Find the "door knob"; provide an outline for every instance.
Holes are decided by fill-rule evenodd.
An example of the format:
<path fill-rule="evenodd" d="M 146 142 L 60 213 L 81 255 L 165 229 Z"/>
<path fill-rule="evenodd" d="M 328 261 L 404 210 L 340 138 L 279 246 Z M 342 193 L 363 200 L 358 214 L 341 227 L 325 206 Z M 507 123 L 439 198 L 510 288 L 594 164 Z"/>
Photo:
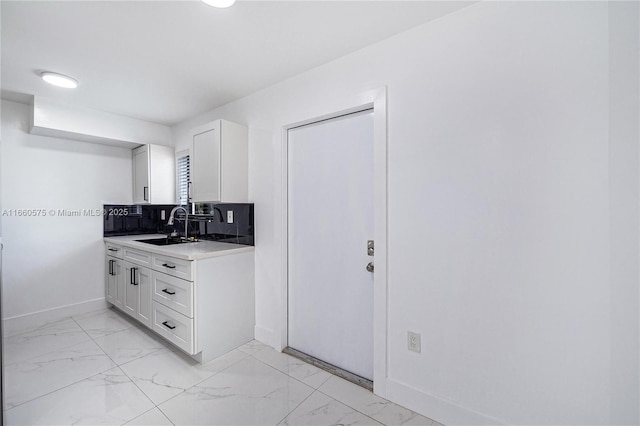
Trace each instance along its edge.
<path fill-rule="evenodd" d="M 369 262 L 366 267 L 366 270 L 369 272 L 374 272 L 374 264 L 373 262 Z"/>

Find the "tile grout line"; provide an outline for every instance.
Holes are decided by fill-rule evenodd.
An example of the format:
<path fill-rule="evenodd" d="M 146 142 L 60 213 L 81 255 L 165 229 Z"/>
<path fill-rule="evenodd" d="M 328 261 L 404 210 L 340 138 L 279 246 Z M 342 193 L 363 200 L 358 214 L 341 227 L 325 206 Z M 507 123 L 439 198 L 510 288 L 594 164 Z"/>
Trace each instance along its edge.
<path fill-rule="evenodd" d="M 370 415 L 365 413 L 349 404 L 345 401 L 343 401 L 328 394 L 323 391 L 319 387 L 317 390 L 324 395 L 339 402 L 348 407 L 383 425 L 390 426 L 383 422 L 376 419 Z M 404 409 L 413 413 L 405 422 L 400 424 L 399 426 L 406 423 L 420 414 L 414 411 L 407 408 L 394 403 L 384 398 L 378 396 L 371 392 L 375 396 Z M 423 416 L 431 421 L 431 425 L 433 425 L 433 420 L 425 416 Z M 332 375 L 333 377 L 337 377 L 344 380 L 338 376 Z M 322 384 L 327 382 L 331 377 Z"/>
<path fill-rule="evenodd" d="M 166 415 L 159 407 L 154 405 L 154 407 L 148 410 L 132 419 L 128 420 L 124 423 L 121 425 L 124 426 L 137 419 L 147 414 L 155 409 L 158 409 L 167 420 L 174 426 L 176 426 Z"/>
<path fill-rule="evenodd" d="M 210 376 L 198 382 L 192 386 L 184 390 L 177 394 L 162 402 L 160 404 L 164 404 L 173 399 L 181 395 L 191 389 L 198 386 L 202 383 L 210 379 L 246 359 L 251 356 L 243 352 L 246 356 L 234 362 L 221 370 L 217 371 Z M 156 405 L 156 409 L 157 408 L 171 421 L 170 417 L 161 409 L 160 405 Z M 232 350 L 238 350 L 236 348 Z M 205 363 L 201 365 L 206 365 Z"/>
<path fill-rule="evenodd" d="M 143 389 L 140 388 L 133 378 L 128 375 L 125 370 L 120 367 L 129 363 L 145 357 L 163 350 L 163 349 L 156 350 L 146 355 L 133 359 L 121 364 L 119 364 L 113 360 L 95 340 L 87 333 L 94 342 L 116 366 L 120 370 L 124 376 L 128 378 L 131 383 L 153 404 L 154 408 L 159 408 L 158 406 Z M 137 328 L 137 325 L 132 323 L 130 327 L 126 329 L 113 333 L 102 336 L 100 337 L 104 337 L 121 332 L 127 331 L 133 328 Z M 72 318 L 84 332 L 84 328 L 72 317 Z M 108 312 L 114 312 L 114 309 L 110 308 L 106 308 Z M 127 423 L 135 419 L 129 419 Z M 166 349 L 171 350 L 170 347 Z M 121 315 L 118 312 L 117 315 Z"/>
<path fill-rule="evenodd" d="M 111 361 L 115 366 L 110 369 L 117 368 L 151 403 L 155 408 L 159 408 L 155 403 L 135 382 L 121 367 L 112 357 L 105 352 L 105 351 L 85 329 L 77 322 L 75 318 L 71 317 L 78 325 L 90 338 L 96 345 Z M 136 418 L 141 416 L 147 412 L 152 410 L 152 408 L 144 413 L 140 414 L 140 416 L 135 417 L 131 419 L 126 420 L 125 424 L 130 422 Z M 132 327 L 110 334 L 116 334 L 120 332 L 126 331 L 136 326 L 132 323 Z M 111 335 L 109 334 L 100 337 L 105 337 Z M 113 311 L 109 308 L 109 313 Z M 105 373 L 103 372 L 97 374 Z M 121 365 L 125 365 L 125 363 Z M 96 377 L 95 376 L 90 377 Z"/>
<path fill-rule="evenodd" d="M 2 363 L 5 365 L 11 365 L 16 364 L 34 359 L 40 356 L 44 356 L 45 355 L 72 347 L 85 342 L 86 341 L 80 341 L 67 346 L 62 347 L 58 349 L 43 353 L 43 354 L 13 362 L 7 363 Z M 82 333 L 84 333 L 91 341 L 91 337 L 72 317 L 68 317 L 54 323 L 39 327 L 44 329 L 48 328 L 54 324 L 65 321 L 72 320 L 79 328 Z M 40 328 L 37 328 L 32 330 L 22 333 L 17 334 L 8 338 L 4 339 L 3 344 L 4 345 L 8 339 L 22 335 L 34 332 Z M 48 335 L 51 336 L 58 336 L 58 333 Z M 77 333 L 76 331 L 71 333 Z"/>
<path fill-rule="evenodd" d="M 176 422 L 175 424 L 168 415 L 163 411 L 161 407 L 157 406 L 156 407 L 162 414 L 172 425 L 176 426 Z"/>
<path fill-rule="evenodd" d="M 259 362 L 279 372 L 296 381 L 308 387 L 309 387 L 315 391 L 318 389 L 302 381 L 275 367 L 253 356 L 253 354 L 249 354 L 249 358 L 250 357 Z M 325 380 L 325 381 L 329 379 L 330 377 Z"/>
<path fill-rule="evenodd" d="M 334 401 L 336 401 L 361 414 L 379 424 L 384 425 L 385 424 L 362 412 L 340 400 L 320 391 L 320 387 L 333 377 L 339 377 L 329 372 L 326 372 L 331 375 L 316 388 L 312 387 L 298 379 L 274 367 L 255 357 L 253 354 L 248 355 L 255 360 L 282 373 L 286 375 L 292 379 L 297 381 L 313 389 L 313 391 L 301 402 L 276 424 L 276 426 L 280 424 L 285 419 L 316 392 L 318 392 L 324 395 Z M 307 364 L 316 368 L 318 368 L 310 364 L 306 363 L 303 359 L 301 361 Z M 288 355 L 281 352 L 282 355 Z M 409 418 L 416 417 L 413 416 Z M 269 347 L 267 348 L 274 349 Z"/>
<path fill-rule="evenodd" d="M 307 400 L 318 390 L 314 389 L 312 392 L 297 405 L 291 410 L 281 419 L 273 426 L 277 426 L 281 424 L 287 417 Z"/>
<path fill-rule="evenodd" d="M 7 413 L 12 410 L 25 404 L 32 402 L 49 395 L 60 390 L 67 388 L 83 381 L 90 379 L 99 375 L 111 369 L 116 368 L 112 366 L 95 374 L 89 376 L 76 381 L 53 390 L 31 399 L 15 405 L 8 409 L 4 409 L 3 406 L 3 411 Z M 69 320 L 73 320 L 76 324 L 90 339 L 86 341 L 93 341 L 101 352 L 112 362 L 113 362 L 116 367 L 119 367 L 117 365 L 104 351 L 82 327 L 77 322 L 73 317 L 66 317 L 68 318 L 58 321 L 60 322 Z M 85 343 L 84 341 L 79 343 L 69 346 L 53 351 L 42 354 L 42 356 L 51 354 L 55 352 L 66 350 L 74 346 L 79 345 Z M 38 358 L 36 357 L 25 360 L 28 361 Z M 17 364 L 18 362 L 11 364 Z"/>

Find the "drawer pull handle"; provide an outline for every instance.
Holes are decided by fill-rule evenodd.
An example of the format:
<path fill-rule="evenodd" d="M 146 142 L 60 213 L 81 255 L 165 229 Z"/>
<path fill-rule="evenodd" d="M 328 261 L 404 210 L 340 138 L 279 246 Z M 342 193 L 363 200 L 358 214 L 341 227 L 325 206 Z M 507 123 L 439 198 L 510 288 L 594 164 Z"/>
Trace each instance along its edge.
<path fill-rule="evenodd" d="M 136 281 L 136 272 L 138 268 L 131 268 L 130 271 L 130 284 L 134 285 L 138 285 L 138 283 Z"/>
<path fill-rule="evenodd" d="M 118 250 L 120 249 L 111 248 L 110 248 L 107 250 L 114 252 L 120 251 Z"/>
<path fill-rule="evenodd" d="M 164 292 L 170 295 L 175 295 L 175 292 L 170 292 L 169 290 L 165 289 L 163 289 L 162 292 Z"/>
<path fill-rule="evenodd" d="M 165 321 L 161 324 L 168 328 L 172 330 L 176 328 L 176 326 L 169 325 L 168 322 L 169 321 Z"/>
<path fill-rule="evenodd" d="M 174 265 L 169 265 L 166 263 L 165 263 L 161 266 L 171 269 L 175 269 L 177 267 Z"/>

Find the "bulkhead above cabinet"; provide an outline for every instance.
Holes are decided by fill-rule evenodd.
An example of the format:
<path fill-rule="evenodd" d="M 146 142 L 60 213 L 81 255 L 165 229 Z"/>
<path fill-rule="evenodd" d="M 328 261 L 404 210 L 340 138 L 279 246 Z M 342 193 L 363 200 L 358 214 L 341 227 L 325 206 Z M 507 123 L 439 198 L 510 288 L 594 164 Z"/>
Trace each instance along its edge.
<path fill-rule="evenodd" d="M 37 135 L 55 137 L 94 143 L 131 148 L 144 144 L 152 143 L 167 146 L 172 145 L 171 128 L 164 125 L 89 108 L 84 108 L 65 104 L 55 100 L 39 96 L 34 96 L 29 117 L 29 133 Z"/>

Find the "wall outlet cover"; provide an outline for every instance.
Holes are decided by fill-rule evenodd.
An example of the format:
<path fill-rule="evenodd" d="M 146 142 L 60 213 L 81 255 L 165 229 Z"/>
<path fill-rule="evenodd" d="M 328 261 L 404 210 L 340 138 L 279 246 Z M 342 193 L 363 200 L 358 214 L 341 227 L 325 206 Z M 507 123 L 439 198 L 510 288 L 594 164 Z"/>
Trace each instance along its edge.
<path fill-rule="evenodd" d="M 417 353 L 421 353 L 421 334 L 408 331 L 407 338 L 408 351 L 409 350 Z"/>
<path fill-rule="evenodd" d="M 233 210 L 228 210 L 227 213 L 227 223 L 233 223 L 234 219 L 233 214 Z"/>

